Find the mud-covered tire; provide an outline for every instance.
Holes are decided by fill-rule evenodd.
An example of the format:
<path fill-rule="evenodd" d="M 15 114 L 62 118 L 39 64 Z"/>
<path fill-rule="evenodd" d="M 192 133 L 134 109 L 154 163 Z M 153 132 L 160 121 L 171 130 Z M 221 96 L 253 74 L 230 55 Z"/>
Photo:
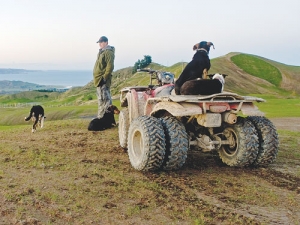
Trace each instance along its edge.
<path fill-rule="evenodd" d="M 255 127 L 251 122 L 244 118 L 238 117 L 237 123 L 232 125 L 226 125 L 226 126 L 223 132 L 224 135 L 222 139 L 228 140 L 231 143 L 228 145 L 222 145 L 219 151 L 219 155 L 223 162 L 229 166 L 242 167 L 248 166 L 252 164 L 255 160 L 257 158 L 259 146 L 259 141 L 257 133 Z"/>
<path fill-rule="evenodd" d="M 154 117 L 145 116 L 141 116 L 132 121 L 130 125 L 128 135 L 128 154 L 131 165 L 137 170 L 142 171 L 153 171 L 157 170 L 161 168 L 164 160 L 166 143 L 165 142 L 165 136 L 162 124 L 161 124 L 160 120 Z"/>
<path fill-rule="evenodd" d="M 278 134 L 275 127 L 272 122 L 268 119 L 264 117 L 258 116 L 250 116 L 246 118 L 251 121 L 254 125 L 257 131 L 259 140 L 259 151 L 256 159 L 253 164 L 255 166 L 266 166 L 275 161 L 276 158 L 278 153 L 279 142 L 278 138 Z"/>
<path fill-rule="evenodd" d="M 184 164 L 187 157 L 187 152 L 189 148 L 189 140 L 188 135 L 185 128 L 183 124 L 175 118 L 173 117 L 162 117 L 164 118 L 160 118 L 161 123 L 163 126 L 165 135 L 166 143 L 166 152 L 165 157 L 162 168 L 165 170 L 175 170 L 181 168 Z"/>
<path fill-rule="evenodd" d="M 119 119 L 118 128 L 119 142 L 120 146 L 125 149 L 127 148 L 128 135 L 129 125 L 129 113 L 127 108 L 120 110 Z"/>

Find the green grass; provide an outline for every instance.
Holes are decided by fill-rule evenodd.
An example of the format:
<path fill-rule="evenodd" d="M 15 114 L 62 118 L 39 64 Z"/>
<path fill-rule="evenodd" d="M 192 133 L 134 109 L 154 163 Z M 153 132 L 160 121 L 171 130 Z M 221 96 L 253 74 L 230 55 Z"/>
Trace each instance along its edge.
<path fill-rule="evenodd" d="M 46 121 L 72 119 L 81 118 L 96 117 L 98 108 L 97 101 L 93 104 L 87 105 L 66 105 L 58 106 L 52 105 L 45 103 L 45 105 L 42 104 L 45 110 Z M 30 109 L 30 105 L 29 107 L 19 108 L 0 108 L 0 116 L 1 114 L 0 123 L 0 130 L 6 130 L 11 129 L 10 125 L 24 125 L 29 123 L 24 121 L 24 117 L 28 116 Z M 117 100 L 113 100 L 113 104 L 116 105 L 120 110 L 120 102 L 118 98 Z M 115 115 L 116 119 L 118 119 L 118 115 Z"/>
<path fill-rule="evenodd" d="M 46 121 L 55 120 L 71 119 L 85 117 L 90 117 L 94 116 L 94 118 L 97 114 L 97 105 L 91 105 L 89 106 L 72 106 L 50 107 L 45 107 L 44 105 L 45 111 Z M 0 108 L 0 115 L 1 113 L 0 124 L 2 126 L 17 125 L 24 124 L 28 124 L 28 122 L 24 121 L 24 117 L 26 116 L 27 117 L 29 113 L 30 109 L 31 108 Z"/>
<path fill-rule="evenodd" d="M 277 163 L 281 165 L 285 164 L 288 159 L 294 159 L 290 161 L 289 162 L 287 168 L 291 168 L 293 169 L 289 169 L 296 177 L 300 177 L 300 174 L 299 161 L 297 161 L 300 157 L 299 146 L 300 142 L 299 140 L 300 132 L 284 130 L 278 130 L 278 132 L 280 140 L 280 147 L 278 152 Z"/>
<path fill-rule="evenodd" d="M 259 95 L 255 95 L 255 96 L 263 98 L 267 101 L 263 103 L 256 103 L 257 106 L 260 110 L 261 111 L 265 113 L 267 118 L 282 117 L 300 117 L 300 98 L 290 99 L 278 99 L 272 96 Z"/>
<path fill-rule="evenodd" d="M 279 70 L 275 67 L 263 60 L 257 57 L 251 55 L 245 54 L 239 54 L 232 57 L 231 58 L 232 62 L 242 69 L 246 72 L 252 75 L 266 80 L 273 84 L 277 87 L 279 87 L 280 83 L 282 80 L 281 74 Z"/>
<path fill-rule="evenodd" d="M 281 143 L 281 148 L 282 148 L 286 149 L 283 151 L 279 151 L 279 157 L 296 159 L 300 159 L 300 152 L 298 151 L 299 147 L 299 140 L 300 132 L 290 131 L 283 130 L 279 130 L 278 132 L 280 137 Z M 288 146 L 288 150 L 287 151 L 286 146 Z M 299 167 L 299 171 L 300 173 L 300 169 Z"/>
<path fill-rule="evenodd" d="M 260 111 L 264 112 L 266 117 L 270 118 L 279 117 L 300 117 L 300 98 L 290 99 L 277 99 L 272 96 L 260 95 L 255 95 L 255 96 L 263 98 L 267 101 L 263 103 L 256 103 L 256 104 Z M 92 117 L 96 117 L 97 113 L 97 101 L 92 104 L 88 105 L 64 105 L 58 106 L 45 103 L 46 104 L 41 106 L 45 107 L 46 121 L 70 119 L 79 118 Z M 12 129 L 8 126 L 15 125 L 24 125 L 29 123 L 24 121 L 24 117 L 28 115 L 30 107 L 26 107 L 24 108 L 0 108 L 0 112 L 1 116 L 0 121 L 0 130 Z M 117 106 L 121 110 L 119 98 L 118 100 L 113 100 L 113 104 Z M 116 114 L 116 120 L 118 117 Z"/>

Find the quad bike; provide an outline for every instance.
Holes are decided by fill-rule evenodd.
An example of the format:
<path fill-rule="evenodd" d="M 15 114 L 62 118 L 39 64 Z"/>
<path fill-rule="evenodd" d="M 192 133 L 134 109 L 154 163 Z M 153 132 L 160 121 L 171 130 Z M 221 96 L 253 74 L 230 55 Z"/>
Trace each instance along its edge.
<path fill-rule="evenodd" d="M 147 72 L 150 76 L 150 84 L 146 86 L 125 87 L 121 91 L 120 100 L 122 109 L 119 115 L 119 124 L 118 128 L 120 147 L 127 149 L 131 165 L 137 170 L 142 171 L 167 170 L 175 170 L 180 168 L 184 165 L 189 150 L 218 153 L 218 157 L 227 165 L 236 167 L 257 166 L 266 166 L 274 161 L 278 152 L 278 135 L 275 127 L 256 106 L 254 102 L 264 102 L 264 99 L 248 96 L 241 96 L 235 93 L 225 92 L 206 96 L 200 95 L 176 95 L 171 91 L 174 87 L 174 74 L 166 72 L 148 69 L 144 69 L 139 72 Z M 153 79 L 157 80 L 157 85 L 152 84 Z"/>

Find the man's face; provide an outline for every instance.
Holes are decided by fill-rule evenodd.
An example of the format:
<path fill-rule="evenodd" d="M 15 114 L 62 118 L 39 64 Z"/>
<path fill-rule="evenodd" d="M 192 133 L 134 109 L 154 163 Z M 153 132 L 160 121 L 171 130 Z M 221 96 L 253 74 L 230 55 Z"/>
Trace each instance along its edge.
<path fill-rule="evenodd" d="M 99 42 L 100 49 L 102 49 L 108 45 L 108 42 Z"/>

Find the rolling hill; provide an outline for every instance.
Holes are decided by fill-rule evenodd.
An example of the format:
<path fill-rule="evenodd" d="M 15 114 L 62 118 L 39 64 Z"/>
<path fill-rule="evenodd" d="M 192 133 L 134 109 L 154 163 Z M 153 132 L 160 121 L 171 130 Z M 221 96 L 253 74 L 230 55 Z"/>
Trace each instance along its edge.
<path fill-rule="evenodd" d="M 270 95 L 279 98 L 288 98 L 299 97 L 300 93 L 300 66 L 291 66 L 274 61 L 258 56 L 235 52 L 217 58 L 211 59 L 211 68 L 208 73 L 220 73 L 227 74 L 225 86 L 225 91 L 235 92 L 242 95 L 253 95 L 257 94 Z M 64 93 L 56 94 L 50 94 L 45 97 L 45 93 L 41 93 L 33 91 L 19 93 L 12 95 L 0 96 L 1 102 L 11 102 L 9 101 L 22 102 L 51 101 L 55 104 L 69 103 L 82 104 L 87 104 L 92 103 L 96 100 L 95 90 L 92 81 L 83 87 L 73 88 Z M 144 86 L 149 84 L 150 78 L 147 73 L 139 73 L 131 74 L 132 67 L 127 67 L 113 72 L 113 77 L 111 91 L 113 98 L 118 98 L 119 92 L 123 87 L 130 86 Z M 188 62 L 181 62 L 168 67 L 155 63 L 149 64 L 150 69 L 168 71 L 174 73 L 177 79 Z"/>
<path fill-rule="evenodd" d="M 253 95 L 257 94 L 272 95 L 279 98 L 282 97 L 296 97 L 300 95 L 300 66 L 290 66 L 258 56 L 240 53 L 229 53 L 229 54 L 211 60 L 211 68 L 208 73 L 222 73 L 227 74 L 225 86 L 225 91 L 235 92 L 244 95 Z M 150 81 L 149 75 L 146 73 L 139 73 L 131 74 L 132 67 L 128 67 L 114 72 L 114 73 L 111 91 L 113 96 L 117 98 L 120 90 L 124 87 L 129 86 L 141 86 L 148 85 Z M 178 63 L 168 67 L 155 63 L 149 65 L 150 69 L 168 71 L 174 73 L 177 79 L 188 62 Z M 77 94 L 89 92 L 90 96 L 94 96 L 94 89 L 92 81 L 81 90 L 71 90 L 68 94 Z"/>
<path fill-rule="evenodd" d="M 227 74 L 225 86 L 226 91 L 236 92 L 243 95 L 256 94 L 267 94 L 277 96 L 288 96 L 288 97 L 300 95 L 300 66 L 291 66 L 280 63 L 261 57 L 253 55 L 240 53 L 229 53 L 229 54 L 211 60 L 211 68 L 208 73 L 222 73 Z M 112 86 L 112 94 L 117 96 L 120 89 L 126 86 L 132 86 L 145 85 L 149 84 L 149 75 L 145 73 L 141 73 L 131 74 L 131 67 L 115 71 Z M 150 64 L 150 69 L 168 71 L 174 73 L 176 78 L 178 78 L 187 63 L 176 63 L 170 67 L 166 67 L 155 63 Z M 93 86 L 90 82 L 87 86 Z"/>

